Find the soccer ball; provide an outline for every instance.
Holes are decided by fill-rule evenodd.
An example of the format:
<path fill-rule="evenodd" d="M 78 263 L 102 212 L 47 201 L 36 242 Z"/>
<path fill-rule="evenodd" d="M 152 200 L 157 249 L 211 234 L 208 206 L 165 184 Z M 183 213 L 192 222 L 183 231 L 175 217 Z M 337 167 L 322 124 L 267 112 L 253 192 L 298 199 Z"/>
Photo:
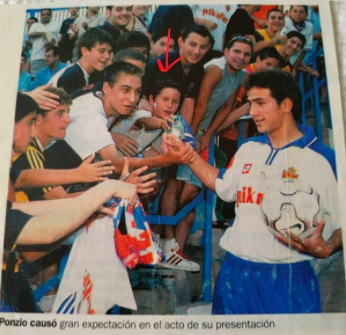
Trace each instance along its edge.
<path fill-rule="evenodd" d="M 311 236 L 314 232 L 318 224 L 323 218 L 323 212 L 321 209 L 319 195 L 309 186 L 295 179 L 282 180 L 280 185 L 268 187 L 264 195 L 261 205 L 261 209 L 268 228 L 271 233 L 278 232 L 287 237 L 286 232 L 290 232 L 303 238 Z"/>

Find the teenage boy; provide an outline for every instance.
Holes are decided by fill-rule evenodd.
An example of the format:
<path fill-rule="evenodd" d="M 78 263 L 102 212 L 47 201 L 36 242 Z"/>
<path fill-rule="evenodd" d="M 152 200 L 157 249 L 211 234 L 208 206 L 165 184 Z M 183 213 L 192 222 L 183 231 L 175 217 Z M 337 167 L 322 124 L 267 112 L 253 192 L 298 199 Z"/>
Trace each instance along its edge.
<path fill-rule="evenodd" d="M 268 11 L 266 15 L 266 24 L 267 28 L 265 29 L 257 29 L 257 31 L 261 34 L 264 39 L 264 41 L 268 41 L 274 38 L 278 35 L 285 24 L 284 17 L 284 15 L 281 10 L 275 8 Z"/>
<path fill-rule="evenodd" d="M 160 79 L 169 78 L 179 83 L 183 90 L 183 100 L 180 113 L 189 124 L 191 124 L 196 100 L 198 96 L 200 85 L 202 81 L 204 73 L 203 65 L 200 62 L 211 46 L 212 37 L 208 29 L 203 26 L 194 24 L 189 26 L 183 31 L 182 36 L 178 38 L 179 49 L 168 54 L 168 64 L 171 64 L 181 57 L 183 58 L 177 62 L 166 72 L 161 71 L 159 66 L 160 62 L 165 68 L 166 60 L 166 55 L 161 55 L 158 59 L 151 62 L 147 65 L 145 75 L 143 79 L 143 94 L 147 100 L 151 92 L 153 83 Z"/>
<path fill-rule="evenodd" d="M 168 39 L 168 31 L 160 30 L 154 32 L 151 39 L 151 46 L 149 58 L 149 62 L 159 57 L 166 52 Z M 171 52 L 174 50 L 176 44 L 175 40 L 171 37 L 169 41 L 169 44 L 168 51 Z"/>
<path fill-rule="evenodd" d="M 78 89 L 93 83 L 101 81 L 102 76 L 102 72 L 111 58 L 112 50 L 112 37 L 106 32 L 95 28 L 87 30 L 80 39 L 78 47 L 79 53 L 79 58 L 78 62 L 67 67 L 62 70 L 53 77 L 50 82 L 56 87 L 60 87 L 70 94 Z"/>
<path fill-rule="evenodd" d="M 196 154 L 195 159 L 189 166 L 206 186 L 217 193 L 225 201 L 236 201 L 236 217 L 234 223 L 221 238 L 220 245 L 227 253 L 216 282 L 213 301 L 213 314 L 232 314 L 321 313 L 321 305 L 318 280 L 309 260 L 316 258 L 325 258 L 342 249 L 342 241 L 337 182 L 335 176 L 335 158 L 334 151 L 323 144 L 316 138 L 313 128 L 297 125 L 295 120 L 300 118 L 302 99 L 300 88 L 293 76 L 286 72 L 270 70 L 252 73 L 249 77 L 246 87 L 251 108 L 250 113 L 263 136 L 250 139 L 239 149 L 225 173 L 207 164 Z M 282 234 L 278 232 L 273 233 L 269 231 L 261 209 L 261 203 L 269 187 L 277 187 L 286 183 L 294 183 L 294 181 L 307 185 L 318 194 L 322 205 L 323 221 L 317 223 L 317 228 L 310 237 L 302 238 L 288 231 Z M 179 142 L 176 138 L 167 137 L 165 143 L 170 143 L 177 147 Z"/>
<path fill-rule="evenodd" d="M 80 16 L 76 19 L 74 23 L 70 27 L 68 34 L 70 39 L 74 44 L 75 46 L 73 50 L 72 60 L 75 62 L 79 59 L 79 42 L 84 33 L 90 29 L 102 24 L 108 20 L 107 15 L 100 13 L 101 7 L 88 7 L 86 15 Z"/>
<path fill-rule="evenodd" d="M 37 73 L 34 81 L 31 86 L 31 90 L 32 90 L 40 86 L 46 85 L 54 75 L 67 66 L 66 65 L 66 64 L 60 61 L 60 48 L 55 46 L 50 46 L 46 48 L 45 53 L 45 61 L 46 67 L 41 70 Z"/>

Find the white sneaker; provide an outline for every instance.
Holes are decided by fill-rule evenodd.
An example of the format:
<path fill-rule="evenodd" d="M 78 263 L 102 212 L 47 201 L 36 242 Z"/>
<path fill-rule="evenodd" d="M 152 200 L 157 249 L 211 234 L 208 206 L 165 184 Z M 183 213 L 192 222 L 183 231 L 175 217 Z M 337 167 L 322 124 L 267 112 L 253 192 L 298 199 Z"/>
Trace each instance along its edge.
<path fill-rule="evenodd" d="M 161 248 L 164 253 L 166 257 L 166 261 L 158 263 L 158 266 L 165 268 L 175 269 L 188 271 L 193 272 L 200 272 L 200 266 L 198 263 L 194 262 L 188 257 L 184 255 L 175 239 L 170 240 L 161 240 L 162 242 Z"/>

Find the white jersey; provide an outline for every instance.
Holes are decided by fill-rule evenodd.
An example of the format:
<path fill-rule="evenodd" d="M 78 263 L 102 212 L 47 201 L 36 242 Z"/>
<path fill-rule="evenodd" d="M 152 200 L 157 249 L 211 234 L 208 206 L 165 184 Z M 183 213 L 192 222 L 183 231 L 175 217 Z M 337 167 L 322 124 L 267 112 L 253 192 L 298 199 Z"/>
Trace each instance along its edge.
<path fill-rule="evenodd" d="M 219 26 L 215 30 L 211 31 L 211 33 L 215 40 L 214 49 L 215 50 L 223 51 L 222 47 L 223 43 L 223 36 L 225 32 L 230 18 L 238 7 L 235 5 L 230 6 L 228 5 L 192 5 L 191 8 L 193 12 L 194 17 L 197 18 L 209 20 L 214 22 Z"/>
<path fill-rule="evenodd" d="M 266 225 L 260 204 L 267 188 L 276 184 L 282 183 L 285 178 L 294 178 L 310 186 L 320 197 L 321 206 L 323 210 L 326 223 L 322 236 L 327 240 L 336 229 L 340 228 L 338 188 L 333 170 L 334 164 L 334 151 L 318 142 L 311 127 L 300 127 L 300 131 L 304 134 L 302 138 L 279 150 L 273 149 L 267 135 L 251 139 L 243 145 L 236 154 L 232 163 L 222 178 L 217 179 L 215 185 L 218 196 L 224 200 L 236 202 L 236 217 L 233 225 L 229 228 L 221 239 L 220 244 L 223 249 L 241 258 L 251 261 L 267 263 L 291 263 L 311 259 L 309 255 L 299 253 L 279 243 L 269 231 Z"/>
<path fill-rule="evenodd" d="M 74 99 L 70 111 L 71 122 L 67 129 L 65 140 L 78 154 L 83 160 L 94 153 L 95 153 L 109 145 L 114 145 L 114 142 L 108 130 L 108 121 L 103 107 L 103 103 L 100 96 L 101 92 L 92 92 L 80 96 Z"/>

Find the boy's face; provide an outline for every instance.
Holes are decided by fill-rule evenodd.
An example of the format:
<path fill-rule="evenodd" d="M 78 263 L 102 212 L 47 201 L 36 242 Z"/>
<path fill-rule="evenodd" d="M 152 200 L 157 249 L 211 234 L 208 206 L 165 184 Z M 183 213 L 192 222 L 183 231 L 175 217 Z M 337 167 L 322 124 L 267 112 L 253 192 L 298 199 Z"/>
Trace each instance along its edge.
<path fill-rule="evenodd" d="M 288 56 L 290 56 L 294 55 L 298 53 L 302 50 L 303 46 L 303 42 L 297 37 L 293 37 L 289 39 L 288 39 L 284 46 L 283 46 L 285 54 Z"/>
<path fill-rule="evenodd" d="M 35 128 L 36 112 L 32 112 L 15 124 L 14 129 L 13 146 L 13 150 L 17 153 L 21 153 L 25 152 L 30 142 L 33 138 L 35 135 Z"/>
<path fill-rule="evenodd" d="M 210 42 L 208 37 L 204 37 L 196 33 L 190 33 L 184 41 L 183 41 L 182 37 L 179 37 L 178 42 L 180 49 L 180 54 L 183 58 L 184 63 L 191 66 L 198 63 L 204 56 L 210 48 Z"/>
<path fill-rule="evenodd" d="M 268 29 L 269 31 L 276 32 L 280 31 L 283 27 L 285 23 L 284 20 L 284 16 L 281 12 L 275 11 L 274 11 L 270 13 L 268 19 L 266 20 Z"/>
<path fill-rule="evenodd" d="M 290 11 L 290 15 L 294 21 L 298 23 L 302 23 L 306 18 L 308 13 L 307 14 L 303 6 L 293 6 L 291 10 Z"/>
<path fill-rule="evenodd" d="M 98 42 L 96 45 L 91 48 L 91 50 L 86 49 L 88 48 L 83 47 L 81 48 L 81 52 L 84 59 L 86 60 L 87 66 L 86 70 L 89 74 L 95 71 L 103 71 L 112 55 L 111 56 L 112 47 L 107 43 L 99 44 Z"/>
<path fill-rule="evenodd" d="M 70 107 L 67 105 L 58 105 L 56 108 L 48 112 L 46 112 L 44 116 L 37 114 L 36 124 L 37 136 L 44 145 L 48 145 L 55 139 L 64 139 L 66 134 L 66 129 L 71 120 L 69 115 L 69 111 Z"/>
<path fill-rule="evenodd" d="M 277 102 L 271 95 L 271 90 L 267 88 L 252 87 L 248 92 L 248 100 L 251 104 L 250 115 L 252 116 L 257 128 L 259 133 L 268 133 L 269 135 L 273 135 L 284 129 L 285 115 L 286 112 L 290 112 L 292 105 L 285 102 L 290 101 L 289 99 L 285 99 L 279 106 Z"/>
<path fill-rule="evenodd" d="M 224 52 L 226 60 L 227 65 L 227 69 L 232 73 L 235 73 L 239 71 L 249 64 L 251 57 L 251 46 L 245 43 L 241 42 L 235 42 L 230 49 L 226 48 Z"/>
<path fill-rule="evenodd" d="M 104 96 L 103 101 L 107 117 L 113 116 L 117 117 L 121 115 L 130 115 L 133 111 L 139 100 L 141 88 L 141 78 L 135 75 L 125 74 L 120 74 L 117 79 L 112 88 L 107 82 L 104 83 L 103 88 Z"/>
<path fill-rule="evenodd" d="M 261 60 L 259 56 L 257 56 L 256 61 L 256 67 L 258 71 L 262 71 L 271 69 L 279 67 L 280 63 L 276 58 L 268 57 L 263 60 Z"/>
<path fill-rule="evenodd" d="M 121 29 L 125 28 L 129 23 L 133 15 L 133 7 L 131 6 L 123 7 L 117 6 L 113 6 L 111 10 L 107 10 L 107 14 L 109 17 L 109 22 L 114 26 Z"/>
<path fill-rule="evenodd" d="M 150 103 L 156 103 L 154 110 L 153 116 L 157 117 L 164 120 L 170 119 L 176 113 L 179 106 L 181 94 L 177 89 L 171 88 L 165 88 L 155 97 L 155 101 L 151 95 L 150 99 Z"/>
<path fill-rule="evenodd" d="M 166 52 L 166 49 L 168 37 L 166 36 L 164 36 L 162 37 L 154 43 L 155 42 L 151 42 L 151 49 L 152 55 L 156 58 L 160 56 Z M 172 38 L 170 38 L 168 51 L 171 52 L 174 50 L 175 42 Z"/>

